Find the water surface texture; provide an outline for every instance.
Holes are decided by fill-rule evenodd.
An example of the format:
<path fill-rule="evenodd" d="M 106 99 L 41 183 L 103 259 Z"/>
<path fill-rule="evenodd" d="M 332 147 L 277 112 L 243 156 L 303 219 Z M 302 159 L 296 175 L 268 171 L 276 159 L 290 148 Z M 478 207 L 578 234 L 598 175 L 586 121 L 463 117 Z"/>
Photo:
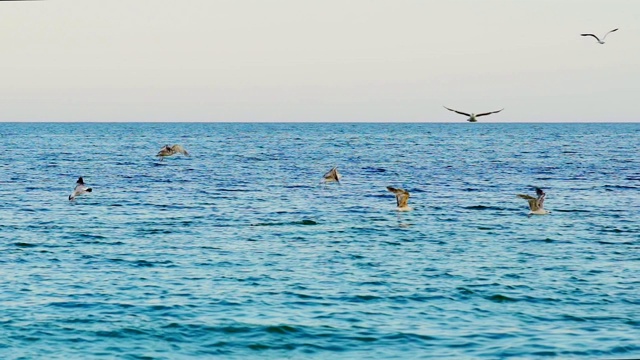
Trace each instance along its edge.
<path fill-rule="evenodd" d="M 0 354 L 2 359 L 170 359 L 221 358 L 232 359 L 363 358 L 581 358 L 604 359 L 640 357 L 640 124 L 108 124 L 2 123 L 0 128 L 3 150 L 0 163 Z M 527 202 L 516 197 L 517 193 L 534 194 L 533 185 L 546 190 L 548 216 L 528 216 Z M 412 212 L 395 212 L 395 199 L 385 186 L 403 187 L 411 193 Z M 154 155 L 164 144 L 182 144 L 193 156 L 177 155 L 160 162 Z M 94 191 L 71 202 L 67 199 L 80 175 Z M 321 175 L 335 165 L 344 177 L 341 184 L 320 185 Z"/>

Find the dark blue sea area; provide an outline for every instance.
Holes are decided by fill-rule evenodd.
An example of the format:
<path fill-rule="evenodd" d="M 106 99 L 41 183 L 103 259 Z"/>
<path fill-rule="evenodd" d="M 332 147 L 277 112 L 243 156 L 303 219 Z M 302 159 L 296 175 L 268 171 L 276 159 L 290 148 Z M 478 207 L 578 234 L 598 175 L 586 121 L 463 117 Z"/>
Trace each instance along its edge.
<path fill-rule="evenodd" d="M 0 123 L 0 359 L 353 359 L 621 359 L 640 358 L 640 124 L 498 123 L 413 124 L 321 123 Z M 528 203 L 516 194 L 535 195 L 535 186 L 545 190 L 547 216 L 529 216 Z M 413 211 L 396 212 L 396 200 L 387 185 L 407 189 Z M 177 155 L 161 160 L 155 156 L 164 144 L 181 144 L 192 156 Z M 67 200 L 80 175 L 93 192 Z M 341 183 L 321 184 L 322 175 L 335 165 L 342 175 Z"/>

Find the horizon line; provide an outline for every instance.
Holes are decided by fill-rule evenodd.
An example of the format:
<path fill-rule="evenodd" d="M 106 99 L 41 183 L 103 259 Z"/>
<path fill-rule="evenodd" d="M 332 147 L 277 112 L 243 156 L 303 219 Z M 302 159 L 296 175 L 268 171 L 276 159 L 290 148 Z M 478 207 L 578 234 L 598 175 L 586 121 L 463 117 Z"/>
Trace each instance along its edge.
<path fill-rule="evenodd" d="M 14 124 L 23 123 L 27 124 L 48 123 L 73 124 L 75 123 L 100 124 L 113 124 L 140 123 L 159 124 L 163 123 L 174 124 L 178 124 L 182 123 L 187 124 L 466 124 L 469 122 L 463 121 L 143 121 L 122 121 L 118 120 L 114 121 L 41 121 L 37 120 L 19 121 L 4 121 L 0 120 L 0 124 Z M 479 121 L 475 124 L 572 124 L 640 124 L 640 120 L 636 121 L 509 121 Z"/>

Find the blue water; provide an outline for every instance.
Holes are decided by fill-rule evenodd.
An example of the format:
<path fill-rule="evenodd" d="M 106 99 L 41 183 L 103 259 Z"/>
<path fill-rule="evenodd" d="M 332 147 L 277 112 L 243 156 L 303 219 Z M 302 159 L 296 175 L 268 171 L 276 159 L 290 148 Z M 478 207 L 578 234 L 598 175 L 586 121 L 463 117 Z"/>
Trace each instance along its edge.
<path fill-rule="evenodd" d="M 0 164 L 0 359 L 179 359 L 212 358 L 238 359 L 505 358 L 640 358 L 640 124 L 96 124 L 2 123 L 0 129 L 3 149 Z M 526 201 L 516 198 L 517 193 L 533 194 L 532 185 L 547 191 L 545 206 L 553 214 L 529 217 Z M 396 212 L 394 196 L 384 188 L 388 185 L 408 189 L 413 212 Z M 175 156 L 160 162 L 154 156 L 163 144 L 181 143 L 193 156 Z M 94 191 L 70 203 L 67 198 L 80 175 Z M 342 184 L 319 185 L 321 175 L 336 164 L 343 176 Z"/>

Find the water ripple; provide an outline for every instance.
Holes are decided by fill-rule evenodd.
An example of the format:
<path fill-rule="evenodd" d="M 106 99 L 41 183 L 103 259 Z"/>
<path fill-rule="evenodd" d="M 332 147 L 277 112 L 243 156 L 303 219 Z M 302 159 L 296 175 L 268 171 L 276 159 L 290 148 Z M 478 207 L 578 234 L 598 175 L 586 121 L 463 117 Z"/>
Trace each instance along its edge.
<path fill-rule="evenodd" d="M 1 124 L 0 128 L 14 151 L 0 161 L 0 251 L 0 357 L 5 358 L 185 359 L 190 358 L 387 358 L 634 358 L 640 355 L 638 316 L 640 267 L 640 203 L 638 199 L 638 124 L 340 124 Z M 550 216 L 528 216 L 528 205 L 514 194 L 531 192 L 531 185 L 545 188 Z M 189 149 L 193 156 L 155 159 L 160 139 L 174 139 Z M 413 212 L 395 212 L 395 198 L 385 188 L 391 185 L 408 189 Z M 76 178 L 82 175 L 95 191 L 72 202 L 66 199 Z M 340 184 L 320 184 L 322 173 L 337 165 L 344 176 Z M 104 140 L 129 152 L 106 157 L 102 151 Z M 542 132 L 546 137 L 532 141 L 530 134 Z M 52 147 L 64 148 L 62 154 L 42 150 Z"/>

